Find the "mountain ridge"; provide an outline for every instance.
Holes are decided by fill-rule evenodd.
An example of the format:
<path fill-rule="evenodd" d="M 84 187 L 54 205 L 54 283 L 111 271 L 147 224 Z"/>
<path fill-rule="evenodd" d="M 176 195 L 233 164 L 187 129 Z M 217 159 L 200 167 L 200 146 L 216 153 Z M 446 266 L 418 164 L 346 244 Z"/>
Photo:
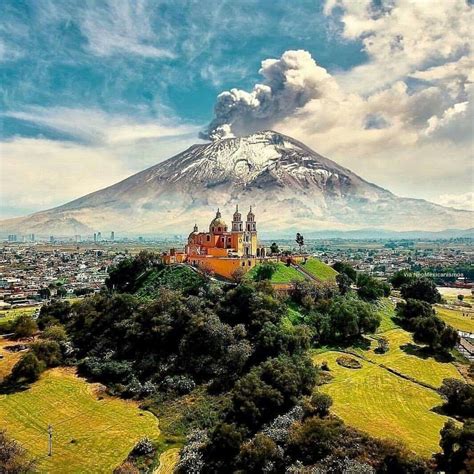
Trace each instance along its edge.
<path fill-rule="evenodd" d="M 274 131 L 261 131 L 245 137 L 223 139 L 208 143 L 193 145 L 177 155 L 137 173 L 119 182 L 48 210 L 38 212 L 28 216 L 1 221 L 0 225 L 5 232 L 70 235 L 112 230 L 129 233 L 140 232 L 186 232 L 196 221 L 203 225 L 207 224 L 213 210 L 218 207 L 230 213 L 235 204 L 245 206 L 254 205 L 260 225 L 268 231 L 277 229 L 283 233 L 287 229 L 316 230 L 320 229 L 351 230 L 373 227 L 390 230 L 415 230 L 411 227 L 415 221 L 419 229 L 427 225 L 426 230 L 437 231 L 449 228 L 472 228 L 473 212 L 447 208 L 424 200 L 398 197 L 389 191 L 362 178 L 350 170 L 319 154 L 297 140 Z"/>

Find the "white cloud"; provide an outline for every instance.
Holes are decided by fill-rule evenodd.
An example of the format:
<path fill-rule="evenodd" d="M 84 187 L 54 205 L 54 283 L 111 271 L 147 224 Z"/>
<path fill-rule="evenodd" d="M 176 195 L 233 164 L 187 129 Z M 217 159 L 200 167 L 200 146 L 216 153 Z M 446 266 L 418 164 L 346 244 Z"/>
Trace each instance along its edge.
<path fill-rule="evenodd" d="M 155 139 L 197 133 L 198 127 L 192 125 L 176 123 L 167 118 L 159 119 L 145 118 L 147 119 L 134 118 L 127 115 L 109 114 L 99 109 L 78 109 L 63 107 L 27 107 L 22 110 L 5 112 L 3 115 L 39 125 L 68 135 L 85 142 L 93 144 L 110 145 L 132 142 L 143 139 Z"/>
<path fill-rule="evenodd" d="M 468 192 L 461 194 L 444 194 L 439 197 L 436 202 L 442 205 L 459 209 L 462 209 L 474 211 L 474 192 Z"/>

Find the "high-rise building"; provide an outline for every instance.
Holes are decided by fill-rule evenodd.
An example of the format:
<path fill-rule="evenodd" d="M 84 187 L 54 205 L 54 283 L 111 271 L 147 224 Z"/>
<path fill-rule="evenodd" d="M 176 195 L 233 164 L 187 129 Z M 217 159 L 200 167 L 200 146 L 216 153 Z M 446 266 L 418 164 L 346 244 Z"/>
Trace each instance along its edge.
<path fill-rule="evenodd" d="M 97 234 L 95 233 L 94 232 L 93 237 L 94 242 L 97 242 Z"/>
<path fill-rule="evenodd" d="M 97 235 L 97 241 L 101 241 L 102 239 L 102 237 L 101 232 L 98 232 Z"/>
<path fill-rule="evenodd" d="M 35 242 L 35 234 L 33 233 L 31 234 L 30 234 L 29 238 L 30 242 Z"/>
<path fill-rule="evenodd" d="M 115 235 L 114 231 L 111 231 L 110 236 L 110 240 L 113 241 L 115 240 Z"/>
<path fill-rule="evenodd" d="M 17 242 L 17 235 L 15 234 L 10 234 L 8 237 L 8 242 Z"/>
<path fill-rule="evenodd" d="M 49 239 L 50 243 L 54 243 L 54 237 L 52 234 Z"/>

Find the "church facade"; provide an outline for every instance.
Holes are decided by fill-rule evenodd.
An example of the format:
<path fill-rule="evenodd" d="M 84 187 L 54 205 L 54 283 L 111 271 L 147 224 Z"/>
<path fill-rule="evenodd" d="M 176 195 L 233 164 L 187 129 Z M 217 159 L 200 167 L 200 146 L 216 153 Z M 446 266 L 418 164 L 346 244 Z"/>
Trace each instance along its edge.
<path fill-rule="evenodd" d="M 209 230 L 199 231 L 197 224 L 189 235 L 184 251 L 163 256 L 165 263 L 184 262 L 230 279 L 238 268 L 247 271 L 256 265 L 257 261 L 265 257 L 265 248 L 258 246 L 257 225 L 255 217 L 251 207 L 244 221 L 237 205 L 229 228 L 218 209 L 216 215 L 209 225 Z"/>

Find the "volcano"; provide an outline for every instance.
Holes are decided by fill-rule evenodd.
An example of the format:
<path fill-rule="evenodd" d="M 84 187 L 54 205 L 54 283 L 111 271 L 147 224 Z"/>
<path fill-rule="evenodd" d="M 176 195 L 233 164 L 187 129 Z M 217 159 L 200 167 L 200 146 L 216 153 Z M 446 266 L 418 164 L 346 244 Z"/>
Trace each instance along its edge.
<path fill-rule="evenodd" d="M 243 209 L 251 204 L 255 211 L 259 228 L 263 232 L 284 235 L 294 231 L 349 230 L 372 228 L 395 231 L 420 230 L 437 231 L 450 228 L 467 228 L 472 226 L 473 212 L 448 208 L 423 200 L 398 197 L 389 191 L 366 181 L 351 171 L 324 157 L 292 138 L 273 131 L 262 131 L 245 137 L 220 139 L 210 143 L 196 144 L 179 154 L 113 185 L 52 209 L 0 222 L 3 233 L 33 233 L 40 235 L 72 236 L 76 234 L 89 235 L 93 232 L 113 230 L 117 233 L 167 235 L 188 234 L 195 222 L 204 226 L 217 208 L 230 215 L 237 203 Z"/>

